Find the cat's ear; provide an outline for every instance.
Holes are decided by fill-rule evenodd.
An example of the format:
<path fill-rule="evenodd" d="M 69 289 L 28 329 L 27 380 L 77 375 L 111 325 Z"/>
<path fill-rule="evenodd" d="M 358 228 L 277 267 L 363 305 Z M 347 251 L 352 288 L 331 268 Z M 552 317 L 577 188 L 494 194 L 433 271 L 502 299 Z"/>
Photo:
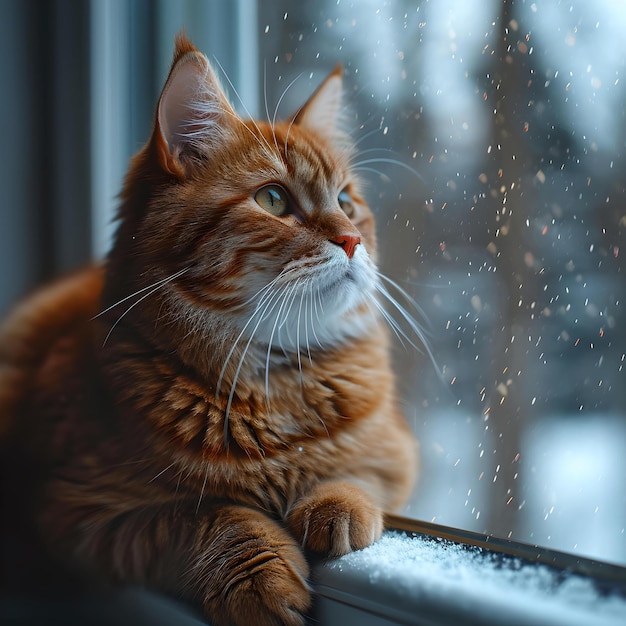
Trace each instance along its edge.
<path fill-rule="evenodd" d="M 346 140 L 345 134 L 342 128 L 343 116 L 345 112 L 343 104 L 343 82 L 342 78 L 343 72 L 342 66 L 338 64 L 300 110 L 295 114 L 294 123 L 323 137 L 334 143 L 338 140 Z"/>
<path fill-rule="evenodd" d="M 184 34 L 177 35 L 173 64 L 159 100 L 153 138 L 155 142 L 160 165 L 165 171 L 178 177 L 184 177 L 188 156 L 208 151 L 222 139 L 226 131 L 237 117 L 222 87 L 216 74 L 205 56 L 197 50 Z"/>

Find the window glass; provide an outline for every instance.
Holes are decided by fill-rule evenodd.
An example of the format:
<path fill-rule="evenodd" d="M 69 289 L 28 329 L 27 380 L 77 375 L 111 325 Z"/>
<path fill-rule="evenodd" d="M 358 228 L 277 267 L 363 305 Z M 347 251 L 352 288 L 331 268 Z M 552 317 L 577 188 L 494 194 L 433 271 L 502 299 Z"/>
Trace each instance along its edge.
<path fill-rule="evenodd" d="M 626 283 L 624 276 L 626 209 L 624 186 L 626 8 L 609 0 L 554 2 L 475 0 L 402 1 L 328 0 L 308 3 L 278 2 L 263 4 L 259 11 L 260 74 L 269 117 L 280 100 L 280 114 L 291 114 L 337 62 L 343 63 L 361 172 L 368 182 L 368 199 L 378 219 L 382 270 L 414 298 L 416 306 L 405 303 L 422 327 L 430 349 L 397 348 L 399 383 L 407 416 L 421 442 L 423 461 L 419 485 L 404 515 L 616 562 L 626 563 Z"/>

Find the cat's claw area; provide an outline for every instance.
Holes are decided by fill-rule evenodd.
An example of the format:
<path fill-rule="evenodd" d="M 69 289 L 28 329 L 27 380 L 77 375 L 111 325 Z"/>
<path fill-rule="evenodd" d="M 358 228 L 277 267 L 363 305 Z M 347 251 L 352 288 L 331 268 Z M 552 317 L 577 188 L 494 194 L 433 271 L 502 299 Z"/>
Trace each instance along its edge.
<path fill-rule="evenodd" d="M 371 502 L 370 498 L 358 487 L 343 483 L 321 484 L 310 494 L 298 502 L 289 513 L 287 521 L 292 532 L 301 543 L 304 549 L 322 555 L 336 557 L 367 547 L 379 539 L 383 529 L 383 516 L 381 510 Z"/>

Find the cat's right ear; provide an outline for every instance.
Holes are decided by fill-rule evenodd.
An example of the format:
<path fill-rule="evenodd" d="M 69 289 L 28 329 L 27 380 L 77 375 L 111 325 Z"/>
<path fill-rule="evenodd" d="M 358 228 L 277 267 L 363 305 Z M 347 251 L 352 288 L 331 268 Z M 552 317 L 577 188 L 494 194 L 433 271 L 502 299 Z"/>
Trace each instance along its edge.
<path fill-rule="evenodd" d="M 213 69 L 205 56 L 197 50 L 183 33 L 177 37 L 173 63 L 167 80 L 159 100 L 153 137 L 160 165 L 164 171 L 179 178 L 184 178 L 188 164 L 193 161 L 189 157 L 211 151 L 211 147 L 223 140 L 224 134 L 237 117 Z"/>

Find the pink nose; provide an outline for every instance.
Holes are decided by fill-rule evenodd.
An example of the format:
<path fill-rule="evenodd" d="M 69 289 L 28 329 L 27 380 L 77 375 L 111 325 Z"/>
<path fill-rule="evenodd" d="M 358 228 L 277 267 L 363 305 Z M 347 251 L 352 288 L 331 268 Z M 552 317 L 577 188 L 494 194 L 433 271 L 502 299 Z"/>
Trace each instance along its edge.
<path fill-rule="evenodd" d="M 361 239 L 359 235 L 345 234 L 330 237 L 330 241 L 342 247 L 349 259 L 353 257 L 356 246 L 361 243 Z"/>

